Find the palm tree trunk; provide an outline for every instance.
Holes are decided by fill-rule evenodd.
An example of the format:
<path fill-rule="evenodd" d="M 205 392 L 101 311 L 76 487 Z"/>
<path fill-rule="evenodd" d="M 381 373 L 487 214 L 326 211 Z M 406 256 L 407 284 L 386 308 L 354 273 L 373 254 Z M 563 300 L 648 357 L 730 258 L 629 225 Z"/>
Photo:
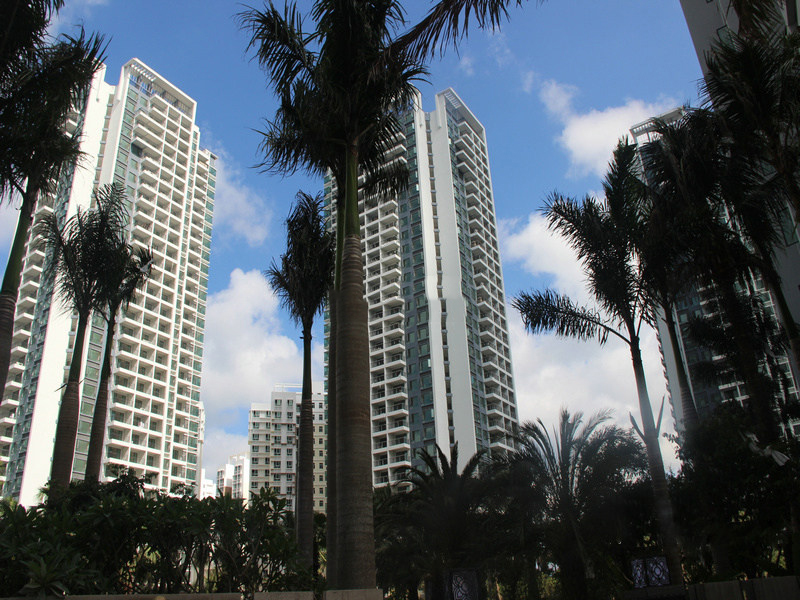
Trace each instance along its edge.
<path fill-rule="evenodd" d="M 690 432 L 697 424 L 699 419 L 682 355 L 680 351 L 676 324 L 673 315 L 672 307 L 668 305 L 663 305 L 662 309 L 665 315 L 665 320 L 675 363 L 677 371 L 679 387 L 681 392 L 681 405 L 685 430 Z"/>
<path fill-rule="evenodd" d="M 633 333 L 630 337 L 630 348 L 638 395 L 644 440 L 654 495 L 656 515 L 672 584 L 681 584 L 683 580 L 681 558 L 673 512 L 668 490 L 659 441 L 659 433 L 656 428 L 649 398 L 642 360 L 638 336 Z"/>
<path fill-rule="evenodd" d="M 103 360 L 92 422 L 85 479 L 96 482 L 100 480 L 100 475 L 108 409 L 109 385 L 114 334 L 116 322 L 116 310 L 110 307 L 110 316 L 107 327 Z"/>
<path fill-rule="evenodd" d="M 80 403 L 80 377 L 82 369 L 82 359 L 85 335 L 88 323 L 89 314 L 80 314 L 67 383 L 60 405 L 54 447 L 51 474 L 51 487 L 65 487 L 69 484 L 71 477 L 77 431 Z"/>
<path fill-rule="evenodd" d="M 360 236 L 349 235 L 345 239 L 342 266 L 342 286 L 339 292 L 337 334 L 337 438 L 337 452 L 338 582 L 339 589 L 370 589 L 376 586 L 372 490 L 371 423 L 369 408 L 369 360 L 367 306 L 364 296 L 362 254 Z M 347 349 L 346 356 L 339 351 Z"/>
<path fill-rule="evenodd" d="M 363 264 L 358 207 L 358 155 L 357 144 L 352 144 L 346 151 L 346 187 L 344 197 L 344 238 L 342 249 L 341 276 L 336 317 L 337 327 L 336 423 L 337 427 L 336 453 L 338 584 L 338 589 L 373 589 L 376 585 L 376 577 L 372 488 L 371 425 L 369 406 L 369 363 L 368 308 L 364 297 Z"/>
<path fill-rule="evenodd" d="M 328 357 L 327 424 L 328 428 L 327 443 L 327 473 L 326 524 L 326 577 L 328 589 L 338 589 L 338 523 L 337 500 L 336 455 L 337 423 L 336 414 L 337 410 L 336 393 L 336 359 L 337 321 L 336 312 L 338 305 L 338 291 L 332 289 L 329 294 L 329 307 L 330 323 Z"/>
<path fill-rule="evenodd" d="M 39 193 L 39 187 L 33 180 L 29 180 L 26 190 L 22 195 L 22 202 L 16 230 L 0 292 L 0 390 L 4 392 L 10 364 L 11 349 L 13 341 L 14 321 L 16 305 L 20 284 L 26 245 L 28 241 L 34 211 Z M 0 391 L 0 404 L 2 404 L 3 395 Z"/>
<path fill-rule="evenodd" d="M 313 546 L 314 536 L 313 513 L 314 515 L 313 497 L 314 427 L 312 406 L 311 361 L 311 345 L 312 335 L 310 326 L 303 329 L 303 368 L 302 397 L 300 413 L 298 452 L 298 460 L 297 503 L 295 512 L 297 540 L 302 564 L 308 568 L 312 569 L 314 552 Z"/>

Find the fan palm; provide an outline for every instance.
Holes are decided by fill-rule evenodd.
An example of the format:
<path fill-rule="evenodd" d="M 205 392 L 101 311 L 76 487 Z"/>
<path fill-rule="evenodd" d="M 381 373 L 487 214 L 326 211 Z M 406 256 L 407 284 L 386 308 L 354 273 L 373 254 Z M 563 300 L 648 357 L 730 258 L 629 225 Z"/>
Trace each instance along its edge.
<path fill-rule="evenodd" d="M 563 235 L 577 252 L 588 280 L 589 289 L 601 310 L 578 305 L 569 298 L 549 290 L 522 293 L 511 302 L 520 313 L 527 329 L 532 333 L 553 331 L 560 336 L 587 340 L 596 338 L 602 345 L 612 336 L 626 343 L 630 351 L 637 388 L 643 435 L 655 499 L 658 521 L 672 581 L 682 582 L 680 555 L 659 442 L 660 417 L 656 426 L 646 384 L 640 346 L 640 332 L 643 324 L 653 324 L 653 313 L 646 287 L 640 276 L 639 267 L 633 253 L 634 241 L 639 238 L 637 216 L 641 198 L 641 187 L 635 173 L 635 146 L 622 142 L 616 148 L 604 183 L 605 201 L 599 201 L 588 197 L 581 202 L 555 194 L 549 199 L 545 211 L 550 227 Z"/>
<path fill-rule="evenodd" d="M 51 486 L 66 486 L 70 481 L 77 430 L 80 398 L 79 388 L 86 330 L 92 310 L 101 308 L 106 261 L 120 242 L 119 237 L 125 226 L 125 211 L 121 201 L 122 196 L 97 192 L 95 196 L 98 208 L 86 211 L 80 210 L 62 225 L 54 213 L 46 214 L 37 228 L 40 243 L 53 253 L 54 260 L 53 264 L 57 275 L 57 290 L 64 303 L 77 314 L 78 320 L 68 376 L 62 397 L 58 417 L 51 472 Z"/>
<path fill-rule="evenodd" d="M 66 118 L 69 111 L 81 102 L 94 74 L 101 64 L 103 51 L 102 38 L 93 35 L 87 39 L 82 31 L 78 38 L 66 37 L 54 45 L 35 49 L 15 72 L 6 86 L 4 82 L 0 104 L 0 144 L 4 155 L 0 162 L 0 191 L 19 191 L 22 201 L 16 230 L 0 291 L 0 389 L 4 388 L 9 365 L 13 332 L 13 323 L 25 249 L 29 237 L 32 220 L 40 194 L 51 192 L 63 166 L 77 159 L 80 153 L 78 136 L 65 131 Z"/>
<path fill-rule="evenodd" d="M 120 237 L 105 259 L 101 280 L 102 288 L 100 302 L 104 305 L 102 313 L 107 323 L 103 360 L 91 428 L 85 479 L 97 481 L 100 475 L 108 409 L 109 383 L 111 371 L 112 350 L 118 311 L 135 299 L 137 291 L 149 276 L 153 258 L 149 249 L 141 248 L 134 249 L 130 244 Z M 115 196 L 114 202 L 124 203 L 124 191 L 115 183 L 100 190 L 97 195 L 101 197 Z"/>
<path fill-rule="evenodd" d="M 295 514 L 298 543 L 305 565 L 311 569 L 313 558 L 313 423 L 311 377 L 311 353 L 312 329 L 315 316 L 322 310 L 326 296 L 332 283 L 335 248 L 333 237 L 328 230 L 322 211 L 322 196 L 315 197 L 301 192 L 297 194 L 297 203 L 287 220 L 287 252 L 281 256 L 279 264 L 273 262 L 265 274 L 271 286 L 292 318 L 302 328 L 303 350 L 303 375 L 299 430 L 299 459 L 297 465 L 297 501 Z"/>
<path fill-rule="evenodd" d="M 552 436 L 541 421 L 524 423 L 518 436 L 519 448 L 508 460 L 512 463 L 522 463 L 530 474 L 532 486 L 544 494 L 548 520 L 554 529 L 550 539 L 559 565 L 562 584 L 568 598 L 590 598 L 587 580 L 593 558 L 598 558 L 599 548 L 593 548 L 588 532 L 590 521 L 620 494 L 623 487 L 633 478 L 641 474 L 645 466 L 645 459 L 640 445 L 631 433 L 607 423 L 611 415 L 607 412 L 597 413 L 584 422 L 583 413 L 571 414 L 564 408 Z"/>

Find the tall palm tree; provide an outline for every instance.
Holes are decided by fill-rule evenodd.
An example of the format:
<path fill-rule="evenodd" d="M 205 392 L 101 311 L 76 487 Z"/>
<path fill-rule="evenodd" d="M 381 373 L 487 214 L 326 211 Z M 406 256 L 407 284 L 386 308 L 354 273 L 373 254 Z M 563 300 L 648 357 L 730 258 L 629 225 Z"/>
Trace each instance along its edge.
<path fill-rule="evenodd" d="M 113 345 L 118 311 L 135 299 L 137 291 L 149 277 L 153 259 L 151 251 L 145 248 L 134 248 L 120 235 L 104 262 L 100 282 L 102 286 L 100 302 L 104 307 L 102 313 L 107 323 L 103 360 L 91 428 L 85 477 L 88 480 L 99 481 L 100 475 L 108 409 L 109 386 Z M 109 201 L 124 204 L 124 192 L 119 184 L 112 184 L 98 191 L 98 197 L 116 197 Z M 112 231 L 112 239 L 116 237 Z"/>
<path fill-rule="evenodd" d="M 559 420 L 551 435 L 541 420 L 524 423 L 518 436 L 519 448 L 507 459 L 512 463 L 522 463 L 530 474 L 532 485 L 544 494 L 547 514 L 552 534 L 549 538 L 559 566 L 560 578 L 566 597 L 580 599 L 590 597 L 586 575 L 603 550 L 592 546 L 589 531 L 590 522 L 602 511 L 605 505 L 612 504 L 629 481 L 642 473 L 646 465 L 641 446 L 631 433 L 607 423 L 610 417 L 608 412 L 597 413 L 584 421 L 583 413 L 570 414 L 568 410 L 562 409 Z"/>
<path fill-rule="evenodd" d="M 587 340 L 596 338 L 603 345 L 611 335 L 629 346 L 637 389 L 643 434 L 654 494 L 658 521 L 671 579 L 675 584 L 682 581 L 681 559 L 659 442 L 660 417 L 656 426 L 646 384 L 640 346 L 640 332 L 643 324 L 653 324 L 653 310 L 633 252 L 633 240 L 638 238 L 637 208 L 641 202 L 641 187 L 635 172 L 635 146 L 621 142 L 616 148 L 604 184 L 605 199 L 601 201 L 588 197 L 582 202 L 555 194 L 550 198 L 544 211 L 552 229 L 562 234 L 577 253 L 587 277 L 589 289 L 601 310 L 578 305 L 569 298 L 549 290 L 520 294 L 511 302 L 521 315 L 527 329 L 532 333 L 553 331 L 559 336 Z"/>
<path fill-rule="evenodd" d="M 303 343 L 303 374 L 298 446 L 299 458 L 297 465 L 297 501 L 295 513 L 297 538 L 303 561 L 308 568 L 312 567 L 314 534 L 313 521 L 313 430 L 311 358 L 312 329 L 315 316 L 322 311 L 326 296 L 332 283 L 335 252 L 334 239 L 329 231 L 322 212 L 323 196 L 313 197 L 300 191 L 297 195 L 297 202 L 287 220 L 287 251 L 281 257 L 279 264 L 274 262 L 265 272 L 268 281 L 295 323 L 301 326 Z"/>
<path fill-rule="evenodd" d="M 29 236 L 34 212 L 41 194 L 51 192 L 63 167 L 78 159 L 79 153 L 79 136 L 64 130 L 68 111 L 83 101 L 85 92 L 102 61 L 103 43 L 101 36 L 86 37 L 82 31 L 77 38 L 65 37 L 53 45 L 35 49 L 11 77 L 0 101 L 0 142 L 4 155 L 0 162 L 0 191 L 19 192 L 22 201 L 15 234 L 0 291 L 0 389 L 4 389 L 9 367 L 14 317 L 25 249 Z"/>
<path fill-rule="evenodd" d="M 79 383 L 82 371 L 83 353 L 86 331 L 92 311 L 101 308 L 105 262 L 120 242 L 119 237 L 125 226 L 125 210 L 121 201 L 122 196 L 95 193 L 96 209 L 85 211 L 80 210 L 62 225 L 54 213 L 46 214 L 35 232 L 41 237 L 38 242 L 53 253 L 57 280 L 57 290 L 64 303 L 77 314 L 78 320 L 68 376 L 62 397 L 58 417 L 51 472 L 51 485 L 61 487 L 68 485 L 71 477 L 80 403 Z"/>
<path fill-rule="evenodd" d="M 336 454 L 328 458 L 336 470 L 335 493 L 327 497 L 333 515 L 330 527 L 337 535 L 327 545 L 335 567 L 328 572 L 333 588 L 374 588 L 375 577 L 372 521 L 367 308 L 364 297 L 359 215 L 358 211 L 359 177 L 380 172 L 387 152 L 402 135 L 396 115 L 414 98 L 413 81 L 425 74 L 420 62 L 432 45 L 412 43 L 424 33 L 441 31 L 444 39 L 453 40 L 464 34 L 469 14 L 478 15 L 479 25 L 493 25 L 504 16 L 509 0 L 443 0 L 432 9 L 433 18 L 421 29 L 412 29 L 407 37 L 397 37 L 398 30 L 406 24 L 399 0 L 316 0 L 309 14 L 315 27 L 309 34 L 304 31 L 303 20 L 294 3 L 287 2 L 282 13 L 271 4 L 262 11 L 252 9 L 240 14 L 241 25 L 251 33 L 250 45 L 281 101 L 274 119 L 267 122 L 262 147 L 265 157 L 261 167 L 284 173 L 302 169 L 315 173 L 332 172 L 338 185 L 335 276 L 331 302 L 335 336 L 330 347 L 337 353 L 334 404 L 328 407 L 337 428 L 332 432 Z M 388 180 L 390 191 L 405 179 L 402 167 Z"/>

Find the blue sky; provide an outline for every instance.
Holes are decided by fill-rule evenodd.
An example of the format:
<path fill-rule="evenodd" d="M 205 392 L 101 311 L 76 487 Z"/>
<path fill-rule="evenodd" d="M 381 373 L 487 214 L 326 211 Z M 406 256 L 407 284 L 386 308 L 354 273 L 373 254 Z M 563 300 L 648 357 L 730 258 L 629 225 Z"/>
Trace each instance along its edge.
<path fill-rule="evenodd" d="M 426 110 L 433 109 L 433 94 L 452 86 L 486 127 L 508 298 L 522 290 L 547 284 L 584 298 L 581 273 L 569 249 L 548 234 L 537 211 L 549 191 L 579 196 L 601 189 L 601 179 L 613 145 L 634 124 L 677 105 L 696 102 L 699 67 L 678 0 L 550 0 L 540 5 L 536 0 L 510 10 L 510 20 L 494 33 L 473 28 L 467 40 L 430 63 L 429 81 L 421 85 Z M 107 35 L 107 81 L 116 84 L 121 66 L 135 56 L 197 100 L 202 143 L 221 156 L 212 249 L 203 387 L 207 416 L 204 466 L 211 472 L 229 455 L 246 449 L 246 415 L 250 402 L 267 400 L 274 384 L 300 381 L 300 335 L 282 313 L 260 273 L 284 247 L 283 221 L 298 188 L 315 194 L 322 182 L 300 174 L 284 178 L 260 173 L 251 167 L 258 162 L 259 122 L 274 113 L 275 101 L 265 85 L 265 77 L 245 53 L 248 37 L 238 29 L 235 16 L 244 5 L 221 0 L 67 0 L 55 27 L 60 32 L 74 32 L 75 23 Z M 517 315 L 508 310 L 520 415 L 553 424 L 562 405 L 589 413 L 611 407 L 620 423 L 628 423 L 628 411 L 638 412 L 628 348 L 610 341 L 606 347 L 525 334 Z M 656 410 L 665 390 L 655 335 L 644 335 L 648 381 Z M 7 246 L 16 212 L 6 207 L 0 213 L 2 240 Z M 409 20 L 417 20 L 431 6 L 426 0 L 407 1 Z M 316 377 L 321 378 L 321 345 L 315 345 Z"/>

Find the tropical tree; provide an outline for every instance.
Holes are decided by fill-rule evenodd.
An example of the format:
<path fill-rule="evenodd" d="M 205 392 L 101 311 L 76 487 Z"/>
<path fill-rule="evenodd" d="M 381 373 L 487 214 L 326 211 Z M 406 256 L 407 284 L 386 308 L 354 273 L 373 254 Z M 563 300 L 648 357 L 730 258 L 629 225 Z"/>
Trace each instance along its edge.
<path fill-rule="evenodd" d="M 638 236 L 637 208 L 641 203 L 641 186 L 636 173 L 635 145 L 621 142 L 616 149 L 603 185 L 605 198 L 600 201 L 587 196 L 582 203 L 553 193 L 544 210 L 551 229 L 562 234 L 577 253 L 588 281 L 588 288 L 600 308 L 579 305 L 568 297 L 550 290 L 521 293 L 511 302 L 521 315 L 526 328 L 532 333 L 553 332 L 560 336 L 585 340 L 596 339 L 603 345 L 611 335 L 629 346 L 637 388 L 643 437 L 647 455 L 661 537 L 672 581 L 678 583 L 682 581 L 680 554 L 659 442 L 660 417 L 656 425 L 648 393 L 640 347 L 641 326 L 653 323 L 653 310 L 633 250 L 633 242 Z"/>
<path fill-rule="evenodd" d="M 299 430 L 297 476 L 297 501 L 295 514 L 298 543 L 306 566 L 312 568 L 314 554 L 313 467 L 314 463 L 311 358 L 312 329 L 315 316 L 322 311 L 326 296 L 332 283 L 335 252 L 333 235 L 329 231 L 322 212 L 322 196 L 313 197 L 300 191 L 297 195 L 297 203 L 287 219 L 287 251 L 281 256 L 279 264 L 274 261 L 265 274 L 273 290 L 279 297 L 283 306 L 287 309 L 293 321 L 301 326 L 303 343 L 303 375 Z"/>
<path fill-rule="evenodd" d="M 774 267 L 774 248 L 784 244 L 784 230 L 790 230 L 788 238 L 796 238 L 800 215 L 800 149 L 798 143 L 800 104 L 797 99 L 800 91 L 800 33 L 786 31 L 782 16 L 771 3 L 758 3 L 768 5 L 751 18 L 752 26 L 726 36 L 715 43 L 707 58 L 707 72 L 702 87 L 703 99 L 719 119 L 726 138 L 726 152 L 745 165 L 761 186 L 761 193 L 753 198 L 754 186 L 730 187 L 730 200 L 739 207 L 738 216 L 751 224 L 745 226 L 746 234 L 756 234 L 751 240 L 764 263 L 763 276 L 774 298 L 780 319 L 789 339 L 795 377 L 800 376 L 800 330 L 789 309 Z M 769 223 L 767 228 L 762 227 L 765 220 Z"/>
<path fill-rule="evenodd" d="M 102 37 L 95 35 L 87 38 L 82 31 L 77 38 L 65 36 L 53 45 L 42 45 L 38 42 L 25 49 L 7 72 L 0 74 L 0 144 L 4 151 L 0 163 L 0 192 L 20 195 L 22 201 L 16 230 L 0 291 L 0 388 L 4 388 L 9 366 L 14 316 L 25 250 L 29 237 L 33 214 L 41 194 L 52 192 L 63 166 L 78 160 L 79 152 L 79 132 L 68 132 L 65 128 L 67 113 L 83 102 L 85 92 L 102 61 L 103 47 Z M 58 2 L 34 3 L 49 16 L 53 7 L 61 6 Z M 18 9 L 27 15 L 31 7 L 14 2 L 4 4 L 4 8 Z M 16 13 L 7 24 L 16 23 L 20 13 Z M 43 33 L 39 30 L 34 39 L 41 41 Z M 0 44 L 9 43 L 6 37 Z M 41 21 L 41 14 L 35 18 Z"/>
<path fill-rule="evenodd" d="M 82 370 L 83 353 L 86 331 L 92 311 L 102 309 L 105 269 L 106 261 L 120 243 L 119 239 L 125 225 L 126 215 L 121 195 L 102 192 L 94 194 L 97 208 L 86 211 L 80 210 L 62 224 L 55 213 L 47 213 L 37 227 L 38 243 L 53 254 L 53 264 L 57 277 L 57 290 L 64 303 L 77 314 L 78 321 L 68 376 L 60 406 L 54 446 L 51 474 L 51 486 L 66 486 L 70 481 L 77 430 L 80 400 L 79 388 Z"/>
<path fill-rule="evenodd" d="M 440 40 L 454 40 L 463 35 L 469 14 L 476 14 L 480 25 L 496 25 L 504 15 L 508 0 L 443 0 L 432 9 L 423 27 L 411 29 L 405 37 L 396 37 L 404 23 L 403 9 L 397 0 L 342 1 L 316 0 L 309 14 L 316 28 L 305 34 L 302 19 L 294 3 L 287 3 L 282 13 L 271 4 L 262 11 L 252 9 L 239 15 L 243 27 L 251 31 L 250 45 L 281 101 L 274 119 L 267 122 L 262 145 L 264 169 L 288 173 L 303 169 L 313 173 L 332 172 L 338 186 L 336 217 L 336 268 L 330 304 L 335 339 L 330 343 L 333 353 L 348 352 L 336 360 L 330 393 L 336 403 L 329 403 L 329 419 L 335 426 L 331 439 L 336 454 L 328 457 L 336 476 L 329 479 L 329 532 L 334 534 L 328 543 L 329 583 L 342 589 L 374 587 L 374 545 L 372 523 L 367 309 L 364 296 L 358 200 L 360 175 L 368 181 L 383 168 L 385 154 L 402 135 L 396 116 L 414 97 L 412 82 L 424 74 L 420 59 Z M 392 169 L 396 177 L 378 177 L 390 191 L 403 182 L 403 167 Z"/>
<path fill-rule="evenodd" d="M 137 291 L 149 276 L 153 258 L 149 248 L 134 248 L 120 235 L 117 243 L 105 258 L 101 280 L 102 288 L 100 302 L 104 305 L 102 313 L 107 324 L 102 366 L 92 421 L 85 478 L 97 481 L 100 475 L 108 409 L 109 386 L 113 345 L 118 311 L 135 299 Z M 119 184 L 112 184 L 98 191 L 97 196 L 105 202 L 112 202 L 124 204 L 124 192 Z M 109 231 L 113 241 L 115 233 Z"/>
<path fill-rule="evenodd" d="M 479 472 L 485 456 L 480 451 L 469 459 L 459 473 L 458 466 L 458 443 L 452 445 L 448 456 L 437 446 L 436 456 L 424 450 L 417 455 L 422 461 L 421 467 L 412 467 L 406 479 L 414 488 L 404 495 L 409 503 L 409 523 L 416 531 L 423 569 L 422 573 L 434 599 L 444 599 L 454 571 L 473 572 L 478 583 L 478 573 L 493 557 L 495 552 L 502 544 L 488 507 L 494 491 L 490 475 Z"/>
<path fill-rule="evenodd" d="M 621 495 L 630 482 L 645 472 L 646 460 L 640 444 L 631 433 L 607 423 L 610 417 L 608 412 L 597 413 L 585 421 L 582 413 L 571 414 L 563 408 L 558 423 L 551 435 L 541 420 L 525 423 L 520 430 L 518 449 L 507 459 L 513 463 L 520 463 L 527 468 L 532 486 L 544 494 L 548 525 L 546 538 L 559 566 L 559 577 L 565 598 L 587 599 L 599 591 L 597 583 L 589 587 L 589 579 L 602 578 L 604 557 L 613 551 L 614 537 L 608 530 L 614 525 L 607 519 L 597 519 L 602 513 L 609 514 L 620 508 Z M 594 523 L 602 522 L 602 536 Z"/>
<path fill-rule="evenodd" d="M 776 302 L 789 339 L 797 330 L 782 291 L 775 263 L 775 252 L 783 244 L 779 236 L 782 200 L 772 181 L 745 156 L 740 153 L 725 131 L 723 122 L 709 110 L 686 110 L 681 118 L 671 123 L 656 122 L 654 129 L 658 139 L 640 148 L 648 187 L 647 220 L 649 224 L 639 248 L 645 280 L 658 282 L 653 295 L 662 303 L 667 299 L 674 303 L 675 291 L 684 291 L 692 284 L 714 290 L 714 298 L 729 330 L 726 341 L 734 351 L 735 374 L 744 382 L 752 403 L 758 410 L 765 442 L 773 440 L 778 429 L 770 424 L 769 409 L 773 395 L 762 373 L 766 356 L 773 350 L 764 348 L 764 340 L 749 324 L 761 318 L 750 307 L 753 303 L 742 296 L 741 290 L 750 290 L 749 295 L 754 296 L 752 280 L 755 273 L 760 273 Z M 678 353 L 676 363 L 683 365 Z M 665 310 L 668 319 L 672 310 Z"/>

